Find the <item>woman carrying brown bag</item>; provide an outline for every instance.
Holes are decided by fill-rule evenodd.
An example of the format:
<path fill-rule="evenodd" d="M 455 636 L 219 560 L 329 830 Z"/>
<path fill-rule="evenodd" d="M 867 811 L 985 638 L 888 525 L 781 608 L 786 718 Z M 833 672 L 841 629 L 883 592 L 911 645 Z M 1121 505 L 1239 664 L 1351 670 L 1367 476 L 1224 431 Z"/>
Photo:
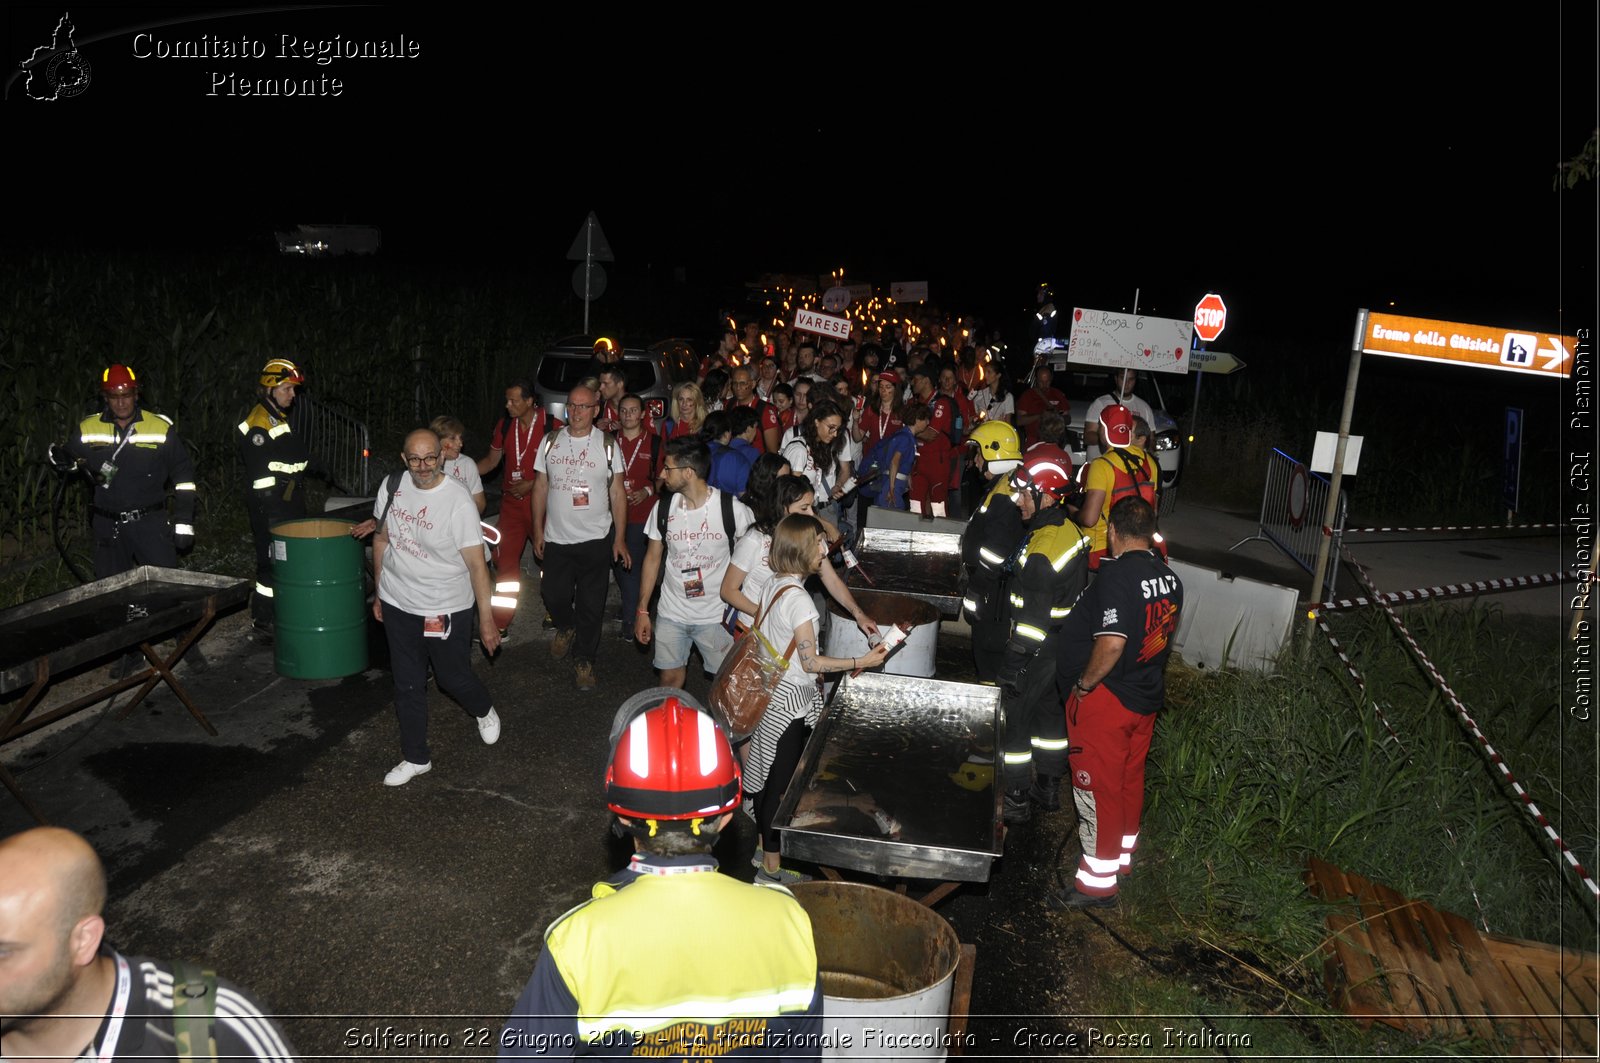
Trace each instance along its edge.
<path fill-rule="evenodd" d="M 819 679 L 822 674 L 874 667 L 886 659 L 889 651 L 881 642 L 859 658 L 833 658 L 822 654 L 816 640 L 818 614 L 809 593 L 782 594 L 785 587 L 801 586 L 826 563 L 828 541 L 822 523 L 812 515 L 794 514 L 784 517 L 773 531 L 770 565 L 773 576 L 761 599 L 761 632 L 770 644 L 784 648 L 793 638 L 796 648 L 768 708 L 743 751 L 745 793 L 760 834 L 758 883 L 789 885 L 810 877 L 781 867 L 779 834 L 771 826 L 823 704 Z"/>

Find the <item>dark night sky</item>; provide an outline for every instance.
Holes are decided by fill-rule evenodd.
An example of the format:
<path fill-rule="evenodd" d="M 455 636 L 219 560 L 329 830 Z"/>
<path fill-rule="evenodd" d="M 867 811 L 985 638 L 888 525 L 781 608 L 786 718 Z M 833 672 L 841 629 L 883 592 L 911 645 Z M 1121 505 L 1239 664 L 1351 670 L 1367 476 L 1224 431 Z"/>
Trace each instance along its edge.
<path fill-rule="evenodd" d="M 559 265 L 586 211 L 595 209 L 625 269 L 679 267 L 736 282 L 766 270 L 823 271 L 842 264 L 860 281 L 928 279 L 945 305 L 1001 317 L 1025 306 L 1035 283 L 1051 280 L 1064 304 L 1123 309 L 1139 288 L 1143 311 L 1184 318 L 1208 288 L 1229 299 L 1231 348 L 1264 352 L 1308 336 L 1345 337 L 1359 305 L 1437 317 L 1571 331 L 1594 318 L 1595 188 L 1559 195 L 1550 186 L 1556 163 L 1576 153 L 1596 123 L 1593 6 L 1535 3 L 1478 23 L 1397 25 L 1393 8 L 1343 5 L 1326 15 L 1169 14 L 1162 23 L 973 16 L 949 25 L 918 25 L 915 11 L 873 26 L 873 16 L 740 25 L 757 16 L 663 11 L 648 25 L 617 11 L 462 16 L 400 7 L 276 9 L 175 22 L 219 9 L 71 8 L 94 81 L 81 97 L 36 105 L 15 78 L 6 87 L 9 135 L 41 147 L 9 223 L 13 238 L 227 244 L 294 220 L 378 223 L 390 256 Z M 143 25 L 159 40 L 250 37 L 276 47 L 279 33 L 419 41 L 417 61 L 133 59 L 132 30 Z M 343 77 L 346 96 L 287 100 L 206 96 L 213 70 L 253 77 Z M 8 12 L 8 58 L 47 40 L 61 8 L 21 5 Z"/>

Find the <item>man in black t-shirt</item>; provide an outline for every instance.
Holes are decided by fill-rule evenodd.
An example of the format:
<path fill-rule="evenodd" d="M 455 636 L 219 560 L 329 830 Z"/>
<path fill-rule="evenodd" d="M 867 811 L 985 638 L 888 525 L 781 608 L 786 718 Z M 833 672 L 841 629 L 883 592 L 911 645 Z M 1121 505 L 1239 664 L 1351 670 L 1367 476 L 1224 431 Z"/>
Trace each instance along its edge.
<path fill-rule="evenodd" d="M 1156 517 L 1153 508 L 1141 498 L 1127 497 L 1113 506 L 1108 517 L 1108 558 L 1063 625 L 1057 678 L 1071 688 L 1065 705 L 1069 742 L 1069 766 L 1078 813 L 1081 851 L 1073 887 L 1050 896 L 1054 904 L 1068 908 L 1112 907 L 1116 902 L 1119 876 L 1129 872 L 1142 812 L 1145 764 L 1157 713 L 1164 705 L 1164 671 L 1182 606 L 1182 584 L 1155 549 Z"/>

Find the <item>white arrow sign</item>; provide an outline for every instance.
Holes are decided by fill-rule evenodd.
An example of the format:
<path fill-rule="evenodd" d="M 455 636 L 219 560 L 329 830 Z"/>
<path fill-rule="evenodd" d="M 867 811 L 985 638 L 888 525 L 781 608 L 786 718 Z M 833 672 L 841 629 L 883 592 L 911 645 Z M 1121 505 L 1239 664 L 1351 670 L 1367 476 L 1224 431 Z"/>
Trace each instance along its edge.
<path fill-rule="evenodd" d="M 1565 363 L 1570 357 L 1570 353 L 1552 338 L 1546 338 L 1551 347 L 1538 349 L 1538 354 L 1548 356 L 1548 359 L 1540 369 L 1544 370 L 1550 370 Z"/>

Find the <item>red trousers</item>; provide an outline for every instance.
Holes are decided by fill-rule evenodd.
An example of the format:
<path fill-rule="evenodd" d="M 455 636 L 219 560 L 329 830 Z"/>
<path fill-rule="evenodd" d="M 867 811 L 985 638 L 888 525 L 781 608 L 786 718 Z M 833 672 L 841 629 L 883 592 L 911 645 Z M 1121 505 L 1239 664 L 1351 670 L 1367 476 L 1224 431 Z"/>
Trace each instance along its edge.
<path fill-rule="evenodd" d="M 510 579 L 520 570 L 520 562 L 526 546 L 531 542 L 532 535 L 531 496 L 517 499 L 502 495 L 498 525 L 501 536 L 497 554 L 498 571 Z"/>
<path fill-rule="evenodd" d="M 946 503 L 948 496 L 948 485 L 945 469 L 924 469 L 920 463 L 912 472 L 909 497 L 918 501 L 924 514 L 931 512 L 930 506 L 932 502 Z"/>
<path fill-rule="evenodd" d="M 1144 794 L 1145 767 L 1156 715 L 1130 712 L 1103 683 L 1084 696 L 1074 688 L 1065 705 L 1069 743 L 1069 763 L 1082 852 L 1075 877 L 1076 890 L 1092 896 L 1108 896 L 1117 893 L 1119 873 L 1127 874 L 1137 839 Z"/>

